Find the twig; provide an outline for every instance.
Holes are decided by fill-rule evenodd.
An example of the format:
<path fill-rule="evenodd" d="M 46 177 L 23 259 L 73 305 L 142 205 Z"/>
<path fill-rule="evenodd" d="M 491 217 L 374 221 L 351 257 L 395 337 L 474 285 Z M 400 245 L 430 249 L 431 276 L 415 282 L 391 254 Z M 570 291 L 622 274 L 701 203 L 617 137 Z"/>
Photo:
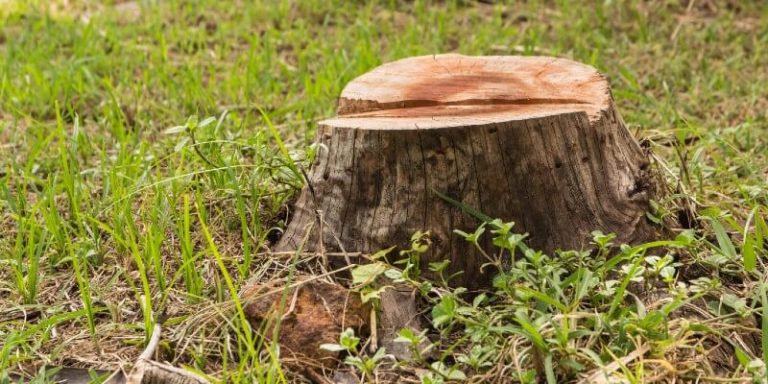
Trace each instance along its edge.
<path fill-rule="evenodd" d="M 375 308 L 371 308 L 370 313 L 370 348 L 371 352 L 375 352 L 378 348 L 377 320 L 377 316 Z"/>
<path fill-rule="evenodd" d="M 609 364 L 604 367 L 600 367 L 590 375 L 581 380 L 578 384 L 601 383 L 599 384 L 611 382 L 612 374 L 628 364 L 632 361 L 642 356 L 650 350 L 649 345 L 644 345 L 624 357 Z"/>
<path fill-rule="evenodd" d="M 214 163 L 209 159 L 202 152 L 198 147 L 198 145 L 195 138 L 194 131 L 193 129 L 187 128 L 187 131 L 192 142 L 192 146 L 197 155 L 206 163 L 212 167 L 215 168 L 220 168 L 220 166 Z"/>
<path fill-rule="evenodd" d="M 159 344 L 162 328 L 159 321 L 154 325 L 152 336 L 147 346 L 138 358 L 136 363 L 127 378 L 126 384 L 140 384 L 147 383 L 160 384 L 164 383 L 171 384 L 209 384 L 208 380 L 198 375 L 170 365 L 151 360 Z"/>
<path fill-rule="evenodd" d="M 366 254 L 359 252 L 353 252 L 349 253 L 341 252 L 326 252 L 323 254 L 327 257 L 345 257 L 343 258 L 355 257 L 370 258 L 370 254 Z M 287 257 L 291 258 L 297 254 L 295 251 L 284 251 L 276 252 L 268 251 L 266 252 L 260 252 L 256 254 L 256 256 L 263 257 Z M 321 257 L 321 254 L 318 252 L 300 252 L 299 256 L 317 257 Z"/>
<path fill-rule="evenodd" d="M 148 344 L 145 349 L 139 357 L 140 360 L 150 360 L 159 344 L 162 329 L 160 323 L 156 322 L 154 326 L 152 335 L 150 340 Z"/>
<path fill-rule="evenodd" d="M 323 211 L 318 209 L 316 212 L 319 223 L 319 253 L 322 261 L 324 272 L 326 272 L 329 265 L 327 256 L 325 251 L 324 240 L 324 218 Z"/>
<path fill-rule="evenodd" d="M 293 295 L 292 296 L 291 302 L 287 311 L 282 315 L 281 320 L 285 320 L 287 316 L 291 314 L 295 309 L 296 304 L 300 288 L 298 286 L 294 291 Z"/>
<path fill-rule="evenodd" d="M 344 271 L 349 270 L 357 265 L 349 265 L 344 267 L 324 273 L 319 275 L 315 275 L 310 278 L 305 279 L 291 284 L 289 286 L 275 289 L 256 295 L 253 297 L 244 298 L 246 303 L 250 301 L 259 299 L 273 294 L 282 292 L 283 290 L 298 287 L 309 282 L 321 279 L 335 274 Z"/>

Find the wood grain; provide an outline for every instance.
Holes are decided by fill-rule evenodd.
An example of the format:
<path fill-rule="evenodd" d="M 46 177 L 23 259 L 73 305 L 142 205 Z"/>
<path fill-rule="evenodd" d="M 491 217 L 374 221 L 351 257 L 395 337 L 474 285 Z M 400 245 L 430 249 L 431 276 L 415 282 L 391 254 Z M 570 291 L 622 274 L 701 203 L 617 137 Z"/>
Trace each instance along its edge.
<path fill-rule="evenodd" d="M 435 194 L 436 190 L 492 217 L 516 222 L 515 231 L 530 233 L 529 246 L 546 251 L 587 248 L 592 230 L 617 233 L 619 242 L 633 243 L 649 239 L 655 231 L 645 219 L 651 191 L 647 157 L 626 128 L 615 106 L 606 79 L 591 67 L 568 60 L 542 57 L 468 57 L 455 54 L 412 58 L 386 64 L 352 81 L 341 94 L 337 117 L 319 123 L 318 134 L 319 150 L 308 180 L 316 194 L 305 188 L 298 199 L 293 217 L 276 251 L 297 249 L 309 223 L 317 220 L 319 209 L 324 217 L 323 233 L 311 233 L 305 250 L 318 249 L 322 240 L 326 251 L 372 252 L 391 246 L 407 247 L 412 234 L 418 230 L 430 230 L 432 245 L 421 264 L 448 259 L 451 263 L 448 273 L 464 271 L 453 283 L 473 289 L 489 288 L 492 276 L 479 268 L 486 260 L 468 243 L 451 232 L 455 229 L 472 231 L 481 223 Z"/>

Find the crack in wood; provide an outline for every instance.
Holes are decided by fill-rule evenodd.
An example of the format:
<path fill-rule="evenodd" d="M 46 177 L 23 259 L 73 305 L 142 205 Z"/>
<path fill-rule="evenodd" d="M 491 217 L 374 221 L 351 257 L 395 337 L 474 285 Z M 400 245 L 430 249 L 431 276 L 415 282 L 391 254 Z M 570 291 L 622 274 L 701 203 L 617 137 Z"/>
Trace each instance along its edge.
<path fill-rule="evenodd" d="M 586 101 L 575 99 L 559 98 L 536 98 L 514 99 L 493 98 L 491 99 L 467 99 L 452 101 L 445 101 L 421 99 L 422 100 L 406 100 L 394 102 L 378 102 L 369 100 L 353 99 L 341 99 L 340 101 L 338 114 L 340 118 L 349 117 L 364 117 L 368 116 L 385 117 L 396 117 L 400 114 L 387 115 L 379 112 L 383 111 L 394 111 L 407 109 L 437 107 L 466 106 L 502 106 L 533 105 L 537 104 L 546 105 L 592 105 L 593 103 Z"/>

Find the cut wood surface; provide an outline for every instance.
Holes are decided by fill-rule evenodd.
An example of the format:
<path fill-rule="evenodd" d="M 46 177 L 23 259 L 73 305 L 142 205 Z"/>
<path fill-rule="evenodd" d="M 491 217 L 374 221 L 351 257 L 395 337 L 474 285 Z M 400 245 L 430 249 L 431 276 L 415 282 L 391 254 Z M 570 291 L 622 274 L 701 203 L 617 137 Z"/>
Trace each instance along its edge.
<path fill-rule="evenodd" d="M 610 95 L 603 76 L 590 67 L 567 60 L 549 57 L 473 57 L 457 55 L 441 55 L 406 59 L 383 65 L 353 80 L 344 90 L 339 100 L 338 115 L 348 117 L 355 115 L 365 117 L 430 118 L 440 116 L 477 118 L 483 116 L 495 119 L 514 118 L 525 118 L 565 112 L 584 111 L 591 117 L 597 117 L 600 110 L 607 108 L 610 103 Z M 413 127 L 414 120 L 397 120 L 395 127 Z M 379 129 L 392 129 L 391 125 L 382 125 Z M 443 127 L 439 124 L 432 127 Z"/>
<path fill-rule="evenodd" d="M 649 205 L 650 186 L 647 156 L 632 137 L 615 107 L 607 80 L 593 68 L 570 60 L 547 57 L 472 57 L 453 54 L 417 57 L 386 64 L 350 82 L 341 94 L 337 117 L 319 123 L 317 156 L 286 231 L 275 250 L 296 250 L 311 228 L 305 251 L 373 252 L 394 245 L 406 248 L 414 231 L 430 230 L 432 244 L 422 263 L 426 274 L 429 261 L 451 260 L 448 273 L 464 271 L 451 283 L 472 288 L 489 288 L 492 276 L 480 266 L 487 261 L 472 245 L 453 233 L 454 229 L 473 231 L 481 222 L 436 194 L 442 193 L 493 218 L 516 222 L 515 231 L 529 233 L 528 245 L 546 251 L 588 248 L 592 230 L 617 233 L 619 242 L 633 243 L 649 239 L 654 231 L 644 217 Z M 490 235 L 483 244 L 489 248 Z"/>

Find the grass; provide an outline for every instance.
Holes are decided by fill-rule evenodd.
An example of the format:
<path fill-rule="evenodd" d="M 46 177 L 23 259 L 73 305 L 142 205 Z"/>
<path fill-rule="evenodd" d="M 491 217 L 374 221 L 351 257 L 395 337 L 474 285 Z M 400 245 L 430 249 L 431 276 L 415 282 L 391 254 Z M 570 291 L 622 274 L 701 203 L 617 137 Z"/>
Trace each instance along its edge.
<path fill-rule="evenodd" d="M 404 278 L 434 294 L 426 294 L 438 358 L 420 357 L 402 367 L 405 375 L 425 368 L 422 383 L 449 380 L 574 381 L 605 368 L 631 382 L 670 380 L 765 381 L 768 326 L 765 285 L 768 202 L 768 6 L 750 1 L 608 1 L 597 4 L 545 1 L 490 5 L 477 2 L 423 2 L 259 1 L 253 2 L 181 1 L 102 4 L 92 1 L 0 1 L 0 382 L 11 373 L 45 378 L 43 366 L 66 365 L 109 369 L 135 360 L 150 337 L 156 320 L 164 318 L 163 357 L 220 382 L 278 382 L 300 380 L 298 373 L 280 369 L 274 346 L 258 344 L 232 296 L 248 278 L 265 281 L 291 273 L 292 263 L 262 256 L 284 223 L 285 209 L 302 183 L 300 170 L 309 167 L 316 120 L 333 115 L 336 98 L 347 81 L 383 62 L 414 55 L 448 52 L 471 54 L 541 54 L 568 57 L 594 66 L 609 77 L 618 106 L 633 133 L 650 145 L 669 193 L 654 205 L 651 219 L 677 218 L 689 231 L 670 243 L 649 244 L 610 254 L 609 235 L 595 234 L 597 256 L 574 251 L 551 256 L 522 251 L 523 241 L 488 253 L 520 251 L 526 256 L 496 279 L 496 292 L 470 301 L 459 290 L 427 285 L 415 275 Z M 660 290 L 659 301 L 637 301 L 627 289 L 634 284 Z M 355 349 L 353 363 L 383 371 L 364 351 Z M 670 257 L 653 257 L 648 248 L 666 245 Z M 718 356 L 717 343 L 729 345 L 729 356 Z M 415 347 L 425 335 L 403 335 Z"/>

